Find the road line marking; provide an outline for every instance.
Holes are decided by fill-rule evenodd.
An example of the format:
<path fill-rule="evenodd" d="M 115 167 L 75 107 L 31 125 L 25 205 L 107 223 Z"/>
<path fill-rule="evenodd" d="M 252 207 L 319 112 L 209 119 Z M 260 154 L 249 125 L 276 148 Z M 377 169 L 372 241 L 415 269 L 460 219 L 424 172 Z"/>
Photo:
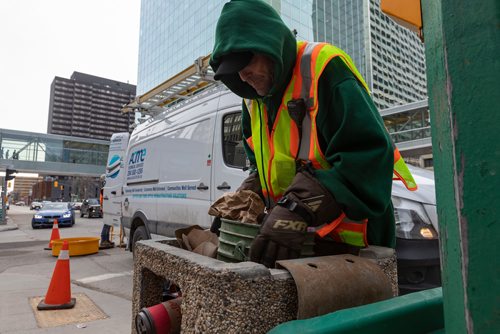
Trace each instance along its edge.
<path fill-rule="evenodd" d="M 124 276 L 130 276 L 132 275 L 132 271 L 127 271 L 129 272 L 116 273 L 106 274 L 93 276 L 84 278 L 77 280 L 76 281 L 76 282 L 84 284 L 92 283 L 95 282 L 109 279 Z"/>

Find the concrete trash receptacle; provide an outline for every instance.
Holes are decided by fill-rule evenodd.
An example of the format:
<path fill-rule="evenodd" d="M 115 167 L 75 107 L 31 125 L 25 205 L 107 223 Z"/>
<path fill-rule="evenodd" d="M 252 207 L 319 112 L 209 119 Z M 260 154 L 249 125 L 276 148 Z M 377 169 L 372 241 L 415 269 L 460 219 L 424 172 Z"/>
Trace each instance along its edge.
<path fill-rule="evenodd" d="M 132 314 L 136 315 L 145 307 L 153 306 L 162 302 L 165 280 L 176 283 L 182 293 L 183 300 L 181 306 L 182 312 L 181 333 L 266 333 L 280 323 L 296 319 L 298 310 L 298 297 L 296 283 L 289 272 L 283 269 L 270 269 L 260 264 L 252 262 L 229 263 L 197 254 L 177 247 L 177 239 L 170 238 L 165 240 L 157 239 L 137 242 L 134 251 L 134 282 L 132 306 Z M 395 257 L 393 253 L 390 257 L 372 257 L 382 270 L 391 276 L 397 277 L 395 269 Z M 131 323 L 132 333 L 137 333 L 134 318 Z M 266 312 L 254 312 L 254 310 L 266 310 Z"/>

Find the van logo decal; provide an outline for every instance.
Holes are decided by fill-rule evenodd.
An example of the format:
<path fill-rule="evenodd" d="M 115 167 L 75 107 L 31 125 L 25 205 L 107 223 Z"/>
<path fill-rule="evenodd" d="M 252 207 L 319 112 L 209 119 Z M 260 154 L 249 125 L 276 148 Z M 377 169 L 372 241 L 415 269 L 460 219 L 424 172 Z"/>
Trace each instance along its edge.
<path fill-rule="evenodd" d="M 129 165 L 132 164 L 134 164 L 144 162 L 146 155 L 146 149 L 140 149 L 140 150 L 133 152 L 131 156 L 129 161 Z"/>
<path fill-rule="evenodd" d="M 122 160 L 120 156 L 118 155 L 114 155 L 109 161 L 106 168 L 106 176 L 107 178 L 111 178 L 113 179 L 117 177 L 120 171 L 121 160 Z"/>
<path fill-rule="evenodd" d="M 142 179 L 143 175 L 144 168 L 144 164 L 146 157 L 147 152 L 146 148 L 142 148 L 135 151 L 131 153 L 128 163 L 127 180 L 133 180 Z"/>

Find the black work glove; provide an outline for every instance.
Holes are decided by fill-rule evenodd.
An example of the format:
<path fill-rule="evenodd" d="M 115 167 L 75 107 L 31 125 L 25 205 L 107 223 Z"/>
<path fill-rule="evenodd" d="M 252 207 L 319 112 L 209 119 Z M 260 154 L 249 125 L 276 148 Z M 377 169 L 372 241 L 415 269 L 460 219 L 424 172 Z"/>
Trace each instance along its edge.
<path fill-rule="evenodd" d="M 269 267 L 274 267 L 276 261 L 295 258 L 299 257 L 308 226 L 318 226 L 322 224 L 331 222 L 341 214 L 341 209 L 331 194 L 307 171 L 300 171 L 296 176 L 282 198 L 264 220 L 259 233 L 252 243 L 250 250 L 250 261 L 261 263 Z"/>
<path fill-rule="evenodd" d="M 253 241 L 251 245 L 249 255 L 250 261 L 261 263 L 270 268 L 274 267 L 276 261 L 287 259 L 299 258 L 302 245 L 305 239 L 307 228 L 307 224 L 301 216 L 291 211 L 284 207 L 279 206 L 275 206 L 269 214 L 265 216 L 259 233 Z"/>
<path fill-rule="evenodd" d="M 262 196 L 263 198 L 261 185 L 258 172 L 251 172 L 249 176 L 244 180 L 240 186 L 236 191 L 247 190 L 253 191 L 254 192 L 258 194 L 262 199 Z"/>

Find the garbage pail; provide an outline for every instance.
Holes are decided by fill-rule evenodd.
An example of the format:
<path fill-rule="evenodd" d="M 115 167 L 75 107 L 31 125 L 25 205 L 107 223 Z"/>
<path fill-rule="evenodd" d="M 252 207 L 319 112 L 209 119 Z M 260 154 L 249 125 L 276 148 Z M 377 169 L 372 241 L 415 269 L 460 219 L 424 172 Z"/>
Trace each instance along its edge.
<path fill-rule="evenodd" d="M 221 221 L 217 259 L 226 262 L 237 262 L 248 261 L 249 257 L 249 252 L 250 246 L 253 240 L 257 235 L 261 225 L 244 223 L 232 220 L 222 218 Z M 314 255 L 314 232 L 307 232 L 306 240 L 302 246 L 301 257 L 310 257 Z"/>

